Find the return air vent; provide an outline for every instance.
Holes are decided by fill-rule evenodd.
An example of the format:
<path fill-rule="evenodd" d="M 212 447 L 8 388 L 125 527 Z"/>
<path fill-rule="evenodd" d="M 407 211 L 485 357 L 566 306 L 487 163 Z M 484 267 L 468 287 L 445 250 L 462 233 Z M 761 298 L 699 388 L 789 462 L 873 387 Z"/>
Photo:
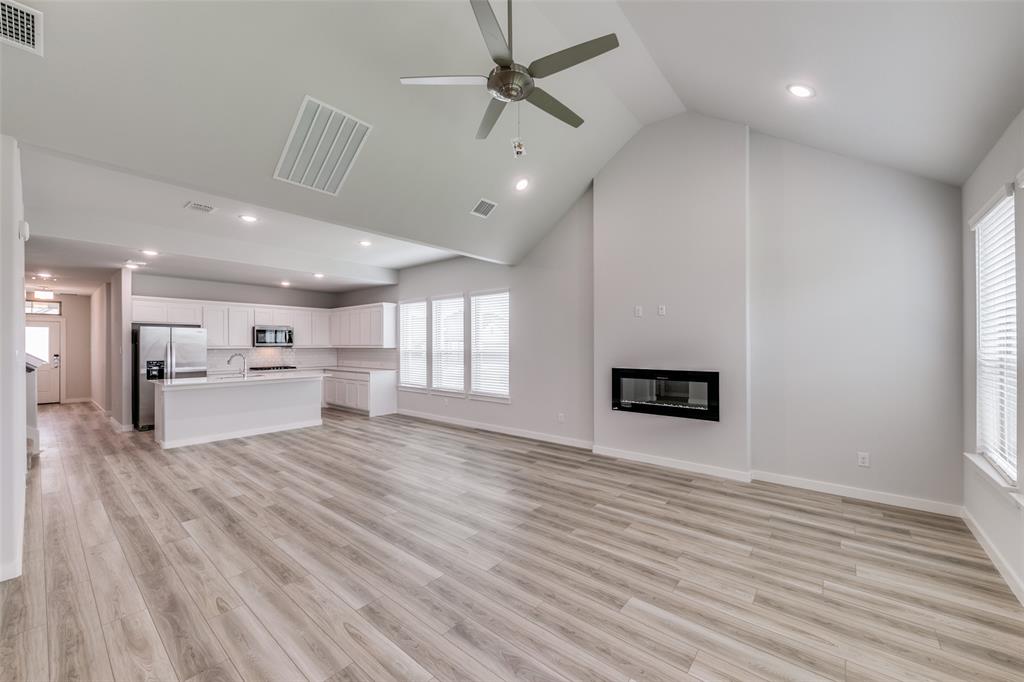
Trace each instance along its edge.
<path fill-rule="evenodd" d="M 306 95 L 301 105 L 274 175 L 276 179 L 332 195 L 337 195 L 372 127 L 341 111 Z"/>
<path fill-rule="evenodd" d="M 7 44 L 23 49 L 41 56 L 43 55 L 43 14 L 39 11 L 16 2 L 5 0 L 0 3 L 0 41 Z"/>
<path fill-rule="evenodd" d="M 215 212 L 216 208 L 210 205 L 199 202 L 193 201 L 188 201 L 184 206 L 184 208 L 193 210 L 204 213 L 210 213 Z"/>
<path fill-rule="evenodd" d="M 471 214 L 483 218 L 487 218 L 496 207 L 496 203 L 485 199 L 480 199 L 479 201 L 471 211 Z"/>

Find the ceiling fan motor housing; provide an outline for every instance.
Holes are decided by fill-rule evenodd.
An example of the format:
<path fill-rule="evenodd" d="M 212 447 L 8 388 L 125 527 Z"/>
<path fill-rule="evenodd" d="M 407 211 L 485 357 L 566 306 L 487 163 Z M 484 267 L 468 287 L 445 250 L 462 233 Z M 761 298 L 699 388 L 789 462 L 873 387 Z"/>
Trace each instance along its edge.
<path fill-rule="evenodd" d="M 534 81 L 526 67 L 514 63 L 508 66 L 497 66 L 489 73 L 487 85 L 488 89 L 494 98 L 507 102 L 515 102 L 527 98 L 534 88 Z"/>

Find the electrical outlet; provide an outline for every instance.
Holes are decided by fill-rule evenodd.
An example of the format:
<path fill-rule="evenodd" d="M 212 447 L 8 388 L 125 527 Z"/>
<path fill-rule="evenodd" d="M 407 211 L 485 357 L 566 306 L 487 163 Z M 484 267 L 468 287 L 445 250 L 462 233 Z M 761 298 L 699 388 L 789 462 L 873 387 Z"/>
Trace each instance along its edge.
<path fill-rule="evenodd" d="M 635 305 L 634 308 L 634 316 L 640 319 L 643 315 L 643 306 L 641 305 Z"/>
<path fill-rule="evenodd" d="M 857 463 L 859 467 L 870 467 L 870 453 L 866 452 L 857 452 Z"/>
<path fill-rule="evenodd" d="M 660 304 L 659 306 L 658 304 L 657 312 L 658 316 L 665 316 L 667 312 L 667 308 L 665 304 Z"/>
<path fill-rule="evenodd" d="M 560 423 L 565 423 L 566 419 L 566 417 L 564 413 L 558 413 L 557 416 L 557 422 Z"/>

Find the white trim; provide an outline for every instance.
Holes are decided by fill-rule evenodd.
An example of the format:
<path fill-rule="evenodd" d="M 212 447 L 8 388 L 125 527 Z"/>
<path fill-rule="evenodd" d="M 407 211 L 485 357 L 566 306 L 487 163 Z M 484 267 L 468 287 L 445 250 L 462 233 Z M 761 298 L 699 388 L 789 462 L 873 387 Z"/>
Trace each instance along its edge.
<path fill-rule="evenodd" d="M 1024 169 L 1022 169 L 1017 175 L 1015 180 L 1016 190 L 1019 191 L 1024 191 Z"/>
<path fill-rule="evenodd" d="M 1011 182 L 1002 186 L 1001 189 L 986 201 L 979 210 L 968 219 L 968 227 L 974 232 L 976 224 L 998 204 L 1005 199 L 1014 195 L 1014 184 Z"/>
<path fill-rule="evenodd" d="M 511 397 L 506 395 L 502 395 L 479 393 L 474 393 L 470 392 L 466 396 L 468 400 L 472 400 L 486 402 L 490 402 L 502 404 L 511 404 L 512 402 Z"/>
<path fill-rule="evenodd" d="M 132 424 L 124 425 L 117 421 L 115 417 L 111 415 L 108 417 L 111 427 L 117 432 L 129 432 L 133 431 L 134 427 Z"/>
<path fill-rule="evenodd" d="M 820 492 L 912 509 L 957 517 L 961 516 L 962 507 L 956 504 L 902 495 L 793 476 L 761 471 L 751 471 L 752 479 Z"/>
<path fill-rule="evenodd" d="M 962 519 L 975 537 L 1011 590 L 1024 606 L 1024 576 L 1019 575 L 1015 572 L 1011 563 L 1001 554 L 996 546 L 988 537 L 965 506 L 961 513 Z"/>
<path fill-rule="evenodd" d="M 530 439 L 589 450 L 592 446 L 592 441 L 562 436 L 512 427 L 508 427 L 486 423 L 400 408 L 398 414 L 437 422 Z"/>
<path fill-rule="evenodd" d="M 595 445 L 591 449 L 594 454 L 610 457 L 657 465 L 664 467 L 743 482 L 747 482 L 751 480 L 748 472 L 668 457 Z"/>
<path fill-rule="evenodd" d="M 996 465 L 987 457 L 981 454 L 964 452 L 964 457 L 976 467 L 985 477 L 985 479 L 1001 491 L 1016 492 L 1020 489 L 1011 483 L 1005 473 L 998 469 Z"/>
<path fill-rule="evenodd" d="M 161 448 L 166 449 L 199 444 L 276 432 L 306 428 L 323 425 L 322 419 L 318 419 L 292 423 L 290 424 L 259 427 L 203 436 L 166 441 L 157 441 Z"/>
<path fill-rule="evenodd" d="M 62 404 L 77 403 L 88 403 L 92 402 L 91 397 L 80 397 L 76 398 L 66 398 L 62 400 Z"/>
<path fill-rule="evenodd" d="M 97 410 L 105 415 L 107 415 L 107 410 L 105 409 L 97 403 L 94 399 L 90 398 L 89 401 Z"/>
<path fill-rule="evenodd" d="M 28 448 L 28 455 L 33 456 L 40 454 L 41 450 L 40 439 L 40 431 L 38 427 L 26 427 L 26 435 L 27 439 L 31 444 Z"/>

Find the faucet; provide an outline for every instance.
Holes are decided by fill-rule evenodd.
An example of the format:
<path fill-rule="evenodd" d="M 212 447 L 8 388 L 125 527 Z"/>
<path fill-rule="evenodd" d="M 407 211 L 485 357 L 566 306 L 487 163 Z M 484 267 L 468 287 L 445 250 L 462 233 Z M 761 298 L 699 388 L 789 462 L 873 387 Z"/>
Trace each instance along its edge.
<path fill-rule="evenodd" d="M 245 355 L 241 353 L 236 353 L 228 358 L 227 365 L 230 366 L 233 360 L 237 357 L 241 358 L 242 362 L 242 371 L 241 375 L 243 378 L 247 378 L 247 359 Z"/>

